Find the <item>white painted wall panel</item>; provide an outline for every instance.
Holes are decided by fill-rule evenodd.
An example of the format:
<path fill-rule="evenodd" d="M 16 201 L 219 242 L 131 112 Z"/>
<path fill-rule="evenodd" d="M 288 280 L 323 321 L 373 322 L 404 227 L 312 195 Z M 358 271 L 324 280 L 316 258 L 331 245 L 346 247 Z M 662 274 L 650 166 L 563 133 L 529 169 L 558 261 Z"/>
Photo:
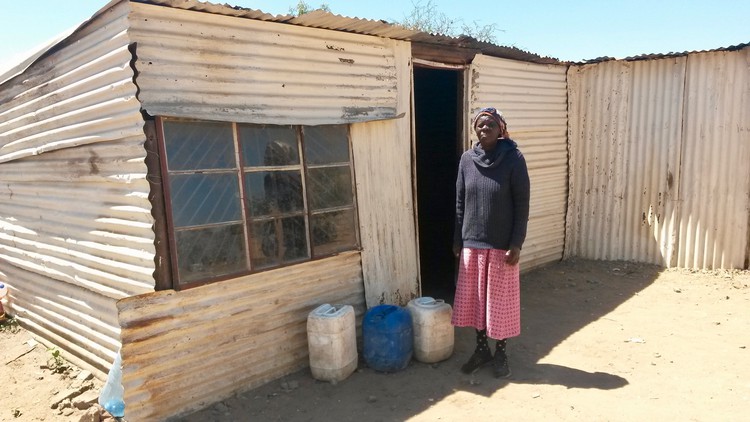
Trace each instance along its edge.
<path fill-rule="evenodd" d="M 154 291 L 154 233 L 146 174 L 143 124 L 130 65 L 129 39 L 127 35 L 129 7 L 125 2 L 104 11 L 23 73 L 0 86 L 0 263 L 12 293 L 11 312 L 44 341 L 65 351 L 69 358 L 103 374 L 111 364 L 120 342 L 115 301 L 124 297 Z"/>
<path fill-rule="evenodd" d="M 384 303 L 404 305 L 419 294 L 419 277 L 411 177 L 410 130 L 408 120 L 397 120 L 353 125 L 351 132 L 354 154 L 357 196 L 359 216 L 363 271 L 368 308 Z"/>
<path fill-rule="evenodd" d="M 518 144 L 527 161 L 531 183 L 531 198 L 528 230 L 521 257 L 521 265 L 526 270 L 561 259 L 563 254 L 567 187 L 567 112 L 566 65 L 543 65 L 477 55 L 471 66 L 469 121 L 480 108 L 491 106 L 501 110 L 506 118 L 510 135 Z M 477 142 L 470 123 L 465 126 L 470 130 L 466 139 Z"/>
<path fill-rule="evenodd" d="M 319 124 L 350 123 L 393 118 L 405 112 L 408 105 L 399 104 L 397 94 L 408 87 L 408 82 L 397 77 L 401 64 L 396 57 L 396 49 L 400 42 L 383 38 L 272 23 L 179 9 L 133 3 L 131 36 L 137 43 L 137 83 L 141 90 L 139 97 L 149 114 L 157 115 L 269 124 Z"/>
<path fill-rule="evenodd" d="M 364 123 L 351 125 L 351 130 L 362 253 L 362 263 L 367 305 L 371 307 L 383 303 L 405 305 L 420 292 L 412 176 L 411 112 L 404 117 L 385 121 Z M 401 80 L 411 81 L 409 44 L 401 43 L 397 51 Z M 408 108 L 411 91 L 408 87 L 398 93 L 398 102 Z"/>

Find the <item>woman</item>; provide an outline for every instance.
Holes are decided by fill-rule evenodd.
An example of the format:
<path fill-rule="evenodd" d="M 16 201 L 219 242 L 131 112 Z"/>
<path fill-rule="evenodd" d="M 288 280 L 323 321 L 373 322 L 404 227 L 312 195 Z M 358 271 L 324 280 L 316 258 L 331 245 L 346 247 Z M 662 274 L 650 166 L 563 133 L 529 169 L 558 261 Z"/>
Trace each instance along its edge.
<path fill-rule="evenodd" d="M 530 185 L 526 163 L 515 142 L 509 138 L 506 121 L 495 108 L 482 108 L 473 120 L 473 127 L 480 142 L 462 155 L 459 165 L 456 187 L 456 223 L 454 237 L 454 253 L 460 260 L 452 321 L 453 325 L 463 327 L 471 326 L 476 329 L 476 348 L 473 355 L 460 369 L 465 373 L 472 373 L 492 361 L 494 377 L 509 377 L 510 373 L 505 349 L 507 338 L 520 335 L 520 296 L 519 261 L 521 248 L 525 239 L 529 212 Z M 488 337 L 497 340 L 494 358 L 488 343 Z"/>

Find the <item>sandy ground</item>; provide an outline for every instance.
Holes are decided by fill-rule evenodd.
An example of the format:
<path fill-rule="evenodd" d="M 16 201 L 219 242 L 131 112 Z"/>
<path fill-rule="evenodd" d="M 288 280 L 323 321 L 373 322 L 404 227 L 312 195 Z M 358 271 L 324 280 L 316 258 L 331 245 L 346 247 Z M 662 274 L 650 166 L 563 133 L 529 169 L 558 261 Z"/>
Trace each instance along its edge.
<path fill-rule="evenodd" d="M 457 329 L 454 355 L 442 363 L 428 364 L 412 361 L 407 369 L 393 374 L 377 373 L 361 362 L 358 370 L 347 379 L 335 385 L 314 380 L 307 369 L 225 400 L 194 414 L 175 419 L 183 422 L 212 421 L 484 421 L 504 419 L 529 421 L 568 420 L 625 421 L 648 420 L 717 421 L 746 421 L 750 405 L 750 272 L 695 272 L 620 262 L 567 261 L 522 274 L 522 335 L 509 342 L 508 351 L 513 375 L 508 379 L 494 379 L 490 365 L 471 376 L 463 375 L 458 369 L 473 351 L 474 334 L 472 329 Z M 75 369 L 66 377 L 38 367 L 49 353 L 42 346 L 6 365 L 5 351 L 29 339 L 25 332 L 12 334 L 0 331 L 0 376 L 5 386 L 0 406 L 0 420 L 79 421 L 85 411 L 77 410 L 67 416 L 49 406 L 74 379 Z"/>

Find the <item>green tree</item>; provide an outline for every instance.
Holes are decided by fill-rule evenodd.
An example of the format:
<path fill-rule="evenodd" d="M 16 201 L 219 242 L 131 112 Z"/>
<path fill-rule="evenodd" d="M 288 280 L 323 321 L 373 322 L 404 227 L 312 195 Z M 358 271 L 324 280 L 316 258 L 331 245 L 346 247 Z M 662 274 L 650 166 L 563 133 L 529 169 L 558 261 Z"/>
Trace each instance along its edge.
<path fill-rule="evenodd" d="M 496 43 L 496 38 L 495 34 L 498 30 L 496 23 L 481 25 L 477 20 L 469 24 L 460 19 L 453 19 L 437 9 L 432 0 L 418 0 L 412 2 L 412 11 L 401 20 L 398 24 L 408 29 L 431 33 L 457 37 L 455 36 L 466 35 L 481 41 L 492 43 Z"/>
<path fill-rule="evenodd" d="M 293 6 L 289 8 L 289 14 L 295 16 L 299 16 L 318 10 L 324 11 L 329 13 L 331 12 L 330 8 L 327 4 L 323 3 L 317 8 L 314 8 L 307 3 L 303 0 L 299 0 L 297 5 Z"/>

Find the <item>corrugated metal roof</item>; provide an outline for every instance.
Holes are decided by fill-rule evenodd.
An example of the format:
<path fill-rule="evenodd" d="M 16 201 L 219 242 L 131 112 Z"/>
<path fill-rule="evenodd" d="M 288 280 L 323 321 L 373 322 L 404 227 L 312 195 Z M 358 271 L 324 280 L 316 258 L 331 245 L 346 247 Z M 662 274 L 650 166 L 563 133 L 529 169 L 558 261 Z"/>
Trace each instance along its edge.
<path fill-rule="evenodd" d="M 390 23 L 384 20 L 373 20 L 337 15 L 318 10 L 297 17 L 289 15 L 272 15 L 259 10 L 192 0 L 132 0 L 135 2 L 160 5 L 169 7 L 244 18 L 316 28 L 347 32 L 422 43 L 443 45 L 449 47 L 467 48 L 486 55 L 540 63 L 560 63 L 557 59 L 541 56 L 513 47 L 495 45 L 490 43 L 482 42 L 467 36 L 453 37 L 408 29 L 396 24 Z"/>
<path fill-rule="evenodd" d="M 737 51 L 750 46 L 750 42 L 707 50 L 696 50 L 680 52 L 658 53 L 644 54 L 633 56 L 629 56 L 619 60 L 627 61 L 637 61 L 661 59 L 666 58 L 683 57 L 690 54 L 701 53 L 705 53 L 727 51 Z M 590 64 L 618 60 L 613 57 L 601 57 L 593 59 L 582 61 L 574 64 Z"/>
<path fill-rule="evenodd" d="M 289 15 L 272 15 L 259 10 L 193 0 L 130 0 L 135 3 L 151 4 L 173 8 L 271 22 L 360 34 L 414 42 L 475 50 L 476 52 L 492 56 L 539 63 L 559 63 L 558 59 L 540 56 L 514 47 L 501 46 L 479 41 L 468 36 L 452 37 L 407 29 L 399 25 L 382 20 L 373 20 L 342 16 L 320 11 L 316 11 L 297 17 Z M 21 73 L 43 56 L 70 37 L 72 33 L 76 32 L 101 13 L 123 0 L 112 0 L 88 19 L 73 29 L 65 32 L 43 47 L 30 52 L 22 62 L 0 73 L 0 85 Z"/>

